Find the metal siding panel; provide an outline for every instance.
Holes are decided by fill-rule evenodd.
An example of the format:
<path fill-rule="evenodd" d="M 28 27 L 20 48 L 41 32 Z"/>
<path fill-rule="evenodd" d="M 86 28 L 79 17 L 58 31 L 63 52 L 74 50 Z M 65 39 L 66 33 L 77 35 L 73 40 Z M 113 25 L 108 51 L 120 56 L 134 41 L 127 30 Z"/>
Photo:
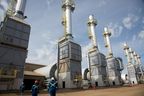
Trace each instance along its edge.
<path fill-rule="evenodd" d="M 0 43 L 1 42 L 12 45 L 25 48 L 28 48 L 28 44 L 30 32 L 30 26 L 25 24 L 26 23 L 15 21 L 17 20 L 7 19 L 4 23 L 3 27 L 2 28 L 0 36 L 1 34 L 1 39 Z"/>

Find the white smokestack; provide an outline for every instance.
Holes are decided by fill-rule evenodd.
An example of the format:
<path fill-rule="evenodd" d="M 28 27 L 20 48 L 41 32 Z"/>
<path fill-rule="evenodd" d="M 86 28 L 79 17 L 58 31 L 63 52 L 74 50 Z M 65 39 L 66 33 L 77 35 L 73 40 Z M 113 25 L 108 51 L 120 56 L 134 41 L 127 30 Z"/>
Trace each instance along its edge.
<path fill-rule="evenodd" d="M 129 52 L 129 48 L 127 44 L 125 43 L 123 44 L 124 48 L 125 54 L 127 58 L 128 64 L 131 64 L 130 56 Z"/>
<path fill-rule="evenodd" d="M 135 52 L 130 48 L 129 49 L 130 59 L 132 64 L 136 63 L 135 58 L 133 53 Z"/>
<path fill-rule="evenodd" d="M 68 39 L 72 39 L 72 19 L 71 14 L 74 10 L 75 8 L 74 4 L 75 5 L 73 0 L 64 0 L 62 1 L 63 5 L 62 3 L 62 8 L 64 12 L 64 17 L 62 17 L 66 20 L 62 21 L 66 32 L 66 36 Z"/>
<path fill-rule="evenodd" d="M 15 16 L 20 18 L 23 19 L 24 19 L 24 13 L 26 4 L 26 0 L 17 0 L 17 2 L 15 10 L 16 12 L 15 11 Z"/>
<path fill-rule="evenodd" d="M 112 58 L 113 54 L 110 42 L 110 38 L 109 38 L 111 35 L 111 31 L 110 33 L 107 27 L 104 27 L 104 34 L 103 32 L 105 43 L 106 45 L 104 46 L 108 48 L 108 52 L 110 58 L 111 56 Z"/>
<path fill-rule="evenodd" d="M 95 32 L 95 27 L 97 24 L 96 20 L 95 20 L 93 15 L 90 15 L 89 18 L 87 25 L 88 23 L 88 27 L 89 31 L 88 29 L 89 33 L 89 37 L 92 41 L 93 45 L 93 47 L 96 47 L 97 49 L 97 44 Z"/>

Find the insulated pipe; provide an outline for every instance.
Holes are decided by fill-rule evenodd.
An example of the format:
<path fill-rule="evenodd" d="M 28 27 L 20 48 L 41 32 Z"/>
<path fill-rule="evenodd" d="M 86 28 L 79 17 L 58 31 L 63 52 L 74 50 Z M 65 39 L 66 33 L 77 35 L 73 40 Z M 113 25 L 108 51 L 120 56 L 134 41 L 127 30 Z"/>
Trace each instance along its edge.
<path fill-rule="evenodd" d="M 95 27 L 97 24 L 96 20 L 94 19 L 93 15 L 90 15 L 89 17 L 88 24 L 87 22 L 88 26 L 89 31 L 88 29 L 89 33 L 89 38 L 92 40 L 93 46 L 94 47 L 98 48 L 96 38 L 95 31 Z"/>
<path fill-rule="evenodd" d="M 17 0 L 15 11 L 15 16 L 18 17 L 22 19 L 24 19 L 24 13 L 26 4 L 26 0 Z"/>
<path fill-rule="evenodd" d="M 131 62 L 129 54 L 129 48 L 127 44 L 125 42 L 123 45 L 124 47 L 125 55 L 127 58 L 128 64 L 131 64 Z"/>
<path fill-rule="evenodd" d="M 136 62 L 135 64 L 138 65 L 139 63 L 136 52 L 133 53 L 134 57 L 134 58 Z"/>
<path fill-rule="evenodd" d="M 62 7 L 62 8 L 64 12 L 65 20 L 65 24 L 64 27 L 65 25 L 66 36 L 69 38 L 67 39 L 72 39 L 72 21 L 71 12 L 73 12 L 75 8 L 74 3 L 74 1 L 72 0 L 63 0 L 62 4 L 63 2 Z"/>
<path fill-rule="evenodd" d="M 138 54 L 137 56 L 138 64 L 141 64 L 141 59 L 140 61 L 141 58 Z"/>
<path fill-rule="evenodd" d="M 108 52 L 110 57 L 114 57 L 113 56 L 112 50 L 109 37 L 111 36 L 111 34 L 106 26 L 105 28 L 104 26 L 104 31 L 103 35 L 105 40 L 105 44 L 107 44 L 104 46 L 108 48 Z"/>
<path fill-rule="evenodd" d="M 135 52 L 131 50 L 133 49 L 129 48 L 130 59 L 132 64 L 136 64 L 135 58 L 133 53 Z"/>

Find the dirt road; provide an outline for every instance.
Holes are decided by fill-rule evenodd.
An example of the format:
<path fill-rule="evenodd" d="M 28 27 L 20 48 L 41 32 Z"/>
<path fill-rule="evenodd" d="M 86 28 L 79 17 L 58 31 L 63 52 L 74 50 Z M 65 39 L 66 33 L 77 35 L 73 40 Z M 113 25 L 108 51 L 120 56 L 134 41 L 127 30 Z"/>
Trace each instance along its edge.
<path fill-rule="evenodd" d="M 111 88 L 97 89 L 82 90 L 68 89 L 62 90 L 58 90 L 57 95 L 58 96 L 144 96 L 144 85 L 138 85 L 140 86 L 126 87 Z M 0 96 L 21 96 L 17 93 L 10 93 L 8 94 L 0 94 Z M 48 93 L 46 92 L 42 93 L 44 92 L 40 92 L 39 96 L 48 96 Z M 30 93 L 26 93 L 22 96 L 31 96 L 31 94 Z"/>

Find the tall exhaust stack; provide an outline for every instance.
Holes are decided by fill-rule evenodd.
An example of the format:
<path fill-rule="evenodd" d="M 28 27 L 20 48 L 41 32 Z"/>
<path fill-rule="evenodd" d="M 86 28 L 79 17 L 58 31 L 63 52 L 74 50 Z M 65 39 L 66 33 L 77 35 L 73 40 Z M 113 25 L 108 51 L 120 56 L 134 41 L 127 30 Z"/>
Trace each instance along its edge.
<path fill-rule="evenodd" d="M 14 16 L 18 17 L 19 18 L 24 19 L 25 18 L 24 14 L 26 3 L 27 0 L 17 0 L 16 7 L 15 8 L 15 12 Z"/>
<path fill-rule="evenodd" d="M 129 48 L 130 60 L 132 61 L 130 61 L 132 64 L 136 64 L 137 60 L 136 62 L 134 55 L 134 51 L 130 48 Z"/>
<path fill-rule="evenodd" d="M 95 26 L 97 25 L 97 21 L 94 19 L 93 15 L 90 15 L 89 17 L 88 24 L 87 22 L 88 26 L 89 37 L 91 40 L 94 48 L 95 47 L 97 50 L 98 52 L 98 48 L 96 39 L 95 30 Z"/>
<path fill-rule="evenodd" d="M 107 27 L 105 27 L 104 30 L 104 35 L 103 33 L 105 42 L 105 47 L 108 48 L 108 58 L 112 58 L 113 56 L 112 50 L 110 42 L 110 38 L 109 37 L 111 36 L 111 32 L 109 31 Z"/>
<path fill-rule="evenodd" d="M 62 3 L 63 17 L 62 23 L 64 27 L 65 33 L 67 39 L 72 40 L 73 36 L 72 35 L 72 16 L 71 15 L 73 14 L 71 14 L 74 10 L 75 9 L 75 5 L 73 0 L 63 0 Z"/>
<path fill-rule="evenodd" d="M 131 58 L 133 57 L 131 53 L 133 52 L 129 52 L 133 50 L 130 49 L 129 51 L 129 46 L 125 43 L 124 42 L 123 47 L 124 47 L 125 55 L 127 58 L 128 63 L 127 66 L 128 73 L 129 79 L 131 84 L 137 84 L 138 83 L 137 78 L 136 71 L 134 65 L 133 63 L 132 65 L 132 61 Z"/>
<path fill-rule="evenodd" d="M 139 65 L 140 62 L 138 60 L 137 56 L 138 56 L 134 50 L 133 56 L 134 54 L 135 65 Z"/>
<path fill-rule="evenodd" d="M 90 15 L 87 23 L 88 27 L 88 29 L 89 39 L 90 39 L 93 46 L 92 47 L 92 48 L 88 50 L 89 67 L 90 77 L 91 84 L 94 86 L 106 86 L 107 84 L 107 80 L 106 82 L 107 78 L 106 66 L 107 62 L 106 64 L 106 59 L 105 55 L 99 52 L 96 38 L 95 29 L 96 24 L 97 26 L 97 21 L 95 19 L 93 15 Z M 97 71 L 100 70 L 102 71 Z"/>
<path fill-rule="evenodd" d="M 15 14 L 9 14 L 8 11 L 7 12 L 4 20 L 2 26 L 1 24 L 0 33 L 1 33 L 0 36 L 1 37 L 3 38 L 0 38 L 0 56 L 2 56 L 0 59 L 1 63 L 0 64 L 0 75 L 4 75 L 5 76 L 1 78 L 6 80 L 4 84 L 3 81 L 0 81 L 0 85 L 1 83 L 3 87 L 0 88 L 0 90 L 18 90 L 20 85 L 21 85 L 24 80 L 24 68 L 27 55 L 27 52 L 29 40 L 30 31 L 31 27 L 30 26 L 24 19 L 24 13 L 26 2 L 26 0 L 9 0 L 11 1 L 11 5 L 9 5 L 9 9 L 8 10 L 10 9 L 13 11 L 15 7 Z M 2 68 L 4 69 L 1 70 L 1 68 Z M 2 53 L 5 52 L 5 54 Z M 18 2 L 15 2 L 16 1 Z"/>
<path fill-rule="evenodd" d="M 111 32 L 109 31 L 107 27 L 105 27 L 104 30 L 103 37 L 104 35 L 105 45 L 106 43 L 105 47 L 108 49 L 107 62 L 107 67 L 108 75 L 109 83 L 111 86 L 116 85 L 120 85 L 121 83 L 121 70 L 120 69 L 118 61 L 117 63 L 118 58 L 113 57 L 113 54 L 111 46 L 110 41 Z"/>
<path fill-rule="evenodd" d="M 62 25 L 64 26 L 64 30 L 65 36 L 59 40 L 58 45 L 58 87 L 61 88 L 76 88 L 81 86 L 81 76 L 82 78 L 81 71 L 81 57 L 82 59 L 81 52 L 81 46 L 73 41 L 72 32 L 72 19 L 71 14 L 74 10 L 75 8 L 74 4 L 74 0 L 62 0 L 62 4 L 63 18 Z"/>
<path fill-rule="evenodd" d="M 129 48 L 127 44 L 125 42 L 123 45 L 124 47 L 125 55 L 127 58 L 128 64 L 126 65 L 130 65 L 131 63 L 129 52 Z"/>

